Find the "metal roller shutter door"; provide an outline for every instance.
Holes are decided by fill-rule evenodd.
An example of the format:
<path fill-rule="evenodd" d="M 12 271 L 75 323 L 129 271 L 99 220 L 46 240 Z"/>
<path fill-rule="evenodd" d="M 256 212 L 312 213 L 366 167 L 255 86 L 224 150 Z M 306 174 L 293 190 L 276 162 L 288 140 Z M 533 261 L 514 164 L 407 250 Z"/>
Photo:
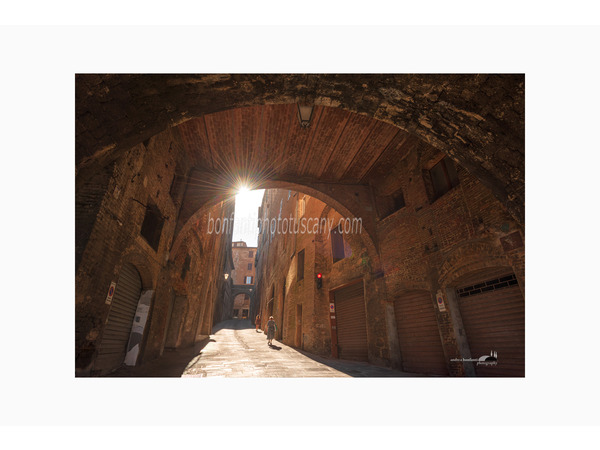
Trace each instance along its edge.
<path fill-rule="evenodd" d="M 398 300 L 394 302 L 394 308 L 397 326 L 398 336 L 404 370 L 408 372 L 439 375 L 448 375 L 446 360 L 443 350 L 433 303 L 430 292 L 420 291 L 422 292 L 409 292 L 400 296 Z"/>
<path fill-rule="evenodd" d="M 363 283 L 360 282 L 339 290 L 335 292 L 335 302 L 337 326 L 337 331 L 339 358 L 344 359 L 368 361 L 368 350 L 365 307 L 364 300 Z"/>
<path fill-rule="evenodd" d="M 525 375 L 525 319 L 524 300 L 514 274 L 510 274 L 459 288 L 457 292 L 461 314 L 472 357 L 477 358 L 488 354 L 492 351 L 497 352 L 497 365 L 486 366 L 474 364 L 478 376 L 506 376 L 521 377 Z"/>
<path fill-rule="evenodd" d="M 123 363 L 132 326 L 141 292 L 141 280 L 137 271 L 132 265 L 126 264 L 121 271 L 117 286 L 115 292 L 101 344 L 99 349 L 97 358 L 94 365 L 94 369 L 106 372 L 119 367 Z"/>

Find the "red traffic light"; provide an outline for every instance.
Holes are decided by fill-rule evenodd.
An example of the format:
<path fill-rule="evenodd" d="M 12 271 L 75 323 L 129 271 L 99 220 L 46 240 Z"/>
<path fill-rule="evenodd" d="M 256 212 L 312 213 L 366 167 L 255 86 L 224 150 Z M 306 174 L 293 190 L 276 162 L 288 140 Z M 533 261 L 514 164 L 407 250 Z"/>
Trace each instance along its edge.
<path fill-rule="evenodd" d="M 320 273 L 318 273 L 317 276 L 317 278 L 322 278 L 322 274 Z"/>

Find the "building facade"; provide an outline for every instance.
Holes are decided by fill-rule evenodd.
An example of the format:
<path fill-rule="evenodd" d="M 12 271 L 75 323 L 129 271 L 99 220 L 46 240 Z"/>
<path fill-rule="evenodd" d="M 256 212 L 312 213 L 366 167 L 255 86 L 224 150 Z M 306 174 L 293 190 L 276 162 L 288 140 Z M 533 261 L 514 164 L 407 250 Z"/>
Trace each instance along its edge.
<path fill-rule="evenodd" d="M 250 312 L 251 298 L 254 291 L 256 272 L 255 261 L 256 257 L 257 247 L 248 247 L 244 241 L 237 241 L 232 243 L 232 252 L 234 268 L 232 272 L 233 285 L 235 286 L 236 294 L 234 299 L 232 317 L 240 319 L 247 319 L 251 317 Z"/>
<path fill-rule="evenodd" d="M 195 344 L 209 334 L 214 321 L 233 315 L 233 298 L 242 293 L 250 297 L 249 315 L 274 315 L 281 324 L 278 338 L 305 350 L 335 357 L 360 359 L 413 372 L 446 375 L 524 374 L 524 225 L 525 221 L 524 74 L 356 74 L 179 74 L 78 74 L 75 80 L 76 111 L 75 194 L 76 225 L 75 322 L 76 374 L 102 376 L 127 360 L 134 363 L 161 356 L 164 350 Z M 278 220 L 262 227 L 254 285 L 228 280 L 232 268 L 245 269 L 233 260 L 231 235 L 222 231 L 233 222 L 233 198 L 239 183 L 262 189 L 280 189 L 265 196 L 260 217 Z M 306 233 L 279 234 L 278 226 L 289 213 L 296 218 L 315 218 L 363 225 L 361 234 L 335 228 Z M 490 356 L 490 366 L 477 362 Z"/>
<path fill-rule="evenodd" d="M 76 371 L 77 376 L 106 375 L 126 362 L 131 365 L 161 356 L 165 349 L 190 346 L 208 336 L 214 323 L 222 319 L 223 311 L 231 311 L 231 293 L 227 294 L 223 272 L 227 264 L 231 265 L 231 233 L 207 233 L 208 217 L 229 221 L 234 211 L 234 199 L 219 201 L 199 211 L 196 219 L 181 227 L 177 222 L 187 185 L 184 174 L 189 171 L 189 162 L 179 139 L 168 130 L 126 151 L 119 159 L 76 186 L 76 319 L 75 327 Z"/>
<path fill-rule="evenodd" d="M 395 176 L 390 178 L 385 195 L 378 195 L 376 233 L 374 237 L 355 226 L 361 218 L 344 216 L 323 201 L 300 192 L 285 190 L 267 190 L 260 210 L 261 225 L 257 271 L 257 307 L 263 316 L 273 315 L 278 325 L 278 339 L 284 343 L 326 357 L 359 360 L 400 368 L 407 372 L 443 376 L 524 376 L 524 231 L 489 190 L 466 170 L 430 147 L 419 144 L 394 164 Z M 292 222 L 298 229 L 289 231 Z"/>

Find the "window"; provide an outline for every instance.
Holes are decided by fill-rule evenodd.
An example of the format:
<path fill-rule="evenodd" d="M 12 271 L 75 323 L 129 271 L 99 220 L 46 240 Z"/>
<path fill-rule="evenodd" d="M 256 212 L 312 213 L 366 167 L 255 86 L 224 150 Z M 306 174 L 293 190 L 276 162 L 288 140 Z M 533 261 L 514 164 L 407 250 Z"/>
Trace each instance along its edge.
<path fill-rule="evenodd" d="M 253 280 L 253 277 L 252 276 L 248 276 L 247 275 L 245 284 L 252 284 Z"/>
<path fill-rule="evenodd" d="M 302 197 L 299 201 L 298 217 L 303 217 L 305 213 L 306 204 L 306 200 L 305 197 Z"/>
<path fill-rule="evenodd" d="M 179 162 L 176 167 L 176 168 L 169 192 L 173 202 L 177 206 L 181 204 L 181 197 L 185 189 L 186 185 L 186 176 L 181 174 L 180 175 L 181 170 Z"/>
<path fill-rule="evenodd" d="M 453 163 L 448 157 L 444 157 L 441 161 L 432 167 L 429 171 L 429 180 L 431 184 L 431 199 L 434 201 L 458 185 L 459 182 L 456 169 Z"/>
<path fill-rule="evenodd" d="M 303 279 L 304 275 L 304 259 L 305 253 L 304 249 L 298 253 L 297 258 L 297 280 L 299 281 Z"/>
<path fill-rule="evenodd" d="M 190 255 L 187 255 L 184 262 L 181 273 L 180 277 L 183 281 L 190 267 L 191 258 Z"/>
<path fill-rule="evenodd" d="M 392 195 L 377 197 L 376 199 L 376 203 L 378 214 L 380 219 L 384 219 L 393 213 L 405 207 L 406 205 L 402 189 L 397 189 Z"/>
<path fill-rule="evenodd" d="M 153 204 L 149 204 L 146 208 L 145 216 L 141 227 L 140 234 L 156 252 L 158 249 L 164 221 L 159 209 Z"/>
<path fill-rule="evenodd" d="M 341 227 L 339 227 L 331 231 L 331 242 L 332 248 L 333 264 L 343 259 L 352 255 L 352 251 L 350 246 L 343 237 Z"/>
<path fill-rule="evenodd" d="M 251 270 L 252 268 L 252 263 L 248 263 L 248 270 Z"/>
<path fill-rule="evenodd" d="M 249 251 L 249 257 L 253 257 L 253 251 Z"/>
<path fill-rule="evenodd" d="M 393 203 L 394 211 L 396 211 L 406 206 L 405 200 L 404 198 L 403 191 L 400 189 L 394 193 L 392 197 Z"/>

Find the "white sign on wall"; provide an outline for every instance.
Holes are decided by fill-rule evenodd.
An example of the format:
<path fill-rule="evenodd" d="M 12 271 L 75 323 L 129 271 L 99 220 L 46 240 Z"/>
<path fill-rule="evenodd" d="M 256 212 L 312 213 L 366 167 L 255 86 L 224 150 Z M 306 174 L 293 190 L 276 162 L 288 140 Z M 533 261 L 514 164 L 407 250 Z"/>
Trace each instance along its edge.
<path fill-rule="evenodd" d="M 106 304 L 110 305 L 112 301 L 114 294 L 116 286 L 116 282 L 112 281 L 110 286 L 107 297 L 105 301 Z"/>
<path fill-rule="evenodd" d="M 145 326 L 150 308 L 151 303 L 154 292 L 154 290 L 149 290 L 142 292 L 138 304 L 138 305 L 132 326 L 130 337 L 124 362 L 126 365 L 135 366 L 137 361 L 143 336 Z"/>
<path fill-rule="evenodd" d="M 446 311 L 443 295 L 441 290 L 439 290 L 436 295 L 436 301 L 440 312 L 442 312 Z"/>

